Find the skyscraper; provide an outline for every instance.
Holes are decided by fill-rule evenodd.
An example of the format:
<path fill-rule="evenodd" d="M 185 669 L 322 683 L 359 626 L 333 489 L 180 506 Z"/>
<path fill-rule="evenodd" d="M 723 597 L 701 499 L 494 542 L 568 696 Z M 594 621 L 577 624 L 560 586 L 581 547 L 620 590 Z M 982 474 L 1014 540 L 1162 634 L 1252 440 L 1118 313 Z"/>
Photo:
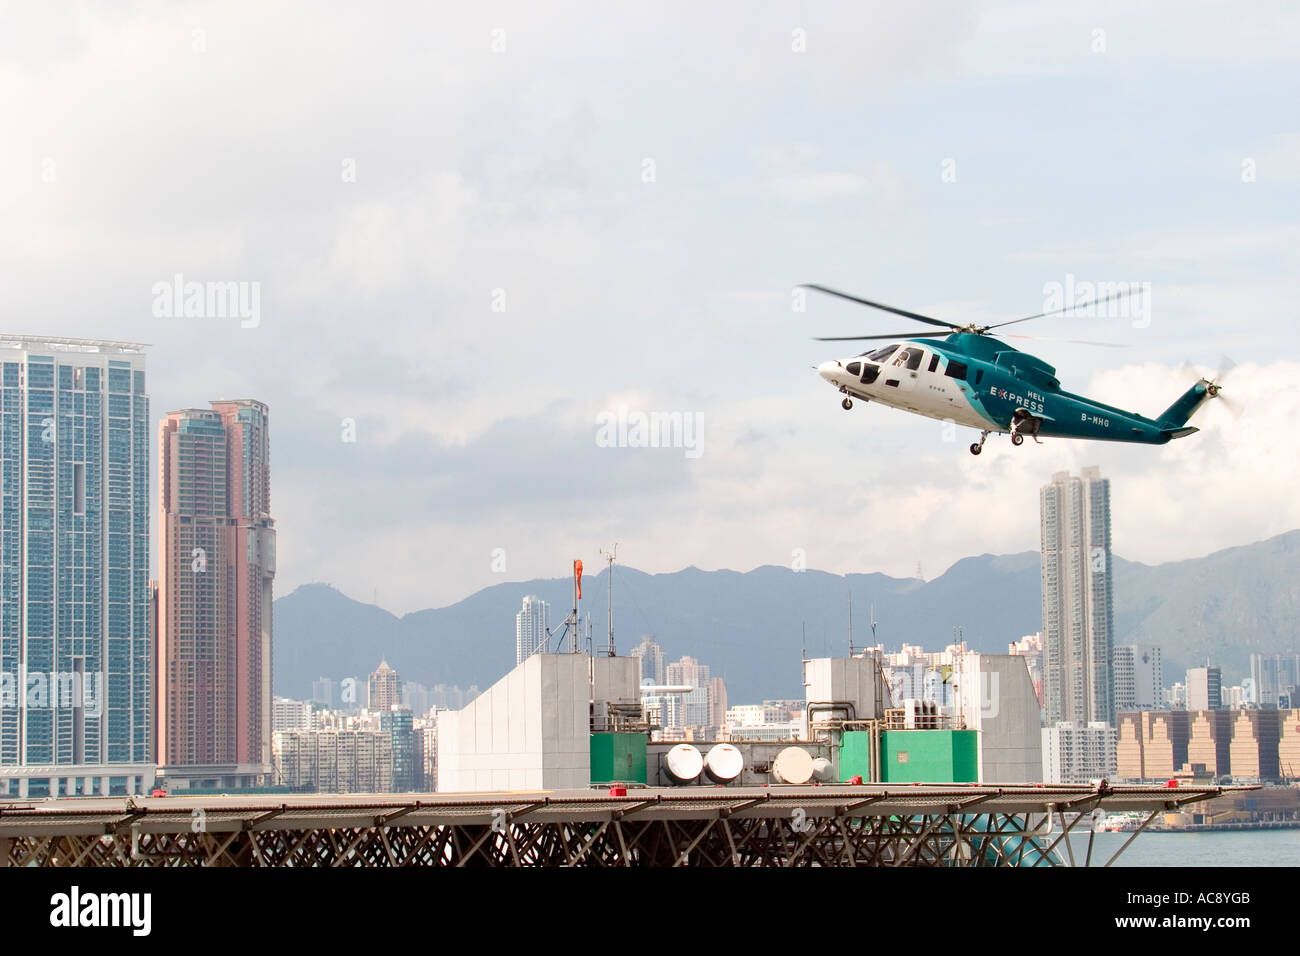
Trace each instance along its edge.
<path fill-rule="evenodd" d="M 130 343 L 0 334 L 0 796 L 115 795 L 146 791 L 153 784 L 149 563 L 149 398 L 146 392 L 144 346 Z"/>
<path fill-rule="evenodd" d="M 413 717 L 411 711 L 405 707 L 395 706 L 380 713 L 380 729 L 389 734 L 391 745 L 392 772 L 392 791 L 397 792 L 407 792 L 417 789 L 417 773 L 415 739 L 413 728 Z"/>
<path fill-rule="evenodd" d="M 1251 658 L 1251 678 L 1254 682 L 1255 700 L 1261 708 L 1278 708 L 1280 697 L 1294 697 L 1294 690 L 1300 682 L 1300 655 L 1292 654 L 1264 654 L 1252 653 Z"/>
<path fill-rule="evenodd" d="M 1222 708 L 1222 689 L 1221 672 L 1219 667 L 1208 666 L 1186 670 L 1186 706 L 1188 711 L 1211 710 L 1218 710 Z"/>
<path fill-rule="evenodd" d="M 250 400 L 212 402 L 211 409 L 187 409 L 170 413 L 160 426 L 160 587 L 158 625 L 158 747 L 166 778 L 172 787 L 201 786 L 242 787 L 264 782 L 271 770 L 271 709 L 272 587 L 275 570 L 275 530 L 269 507 L 269 417 L 266 405 Z"/>
<path fill-rule="evenodd" d="M 649 680 L 652 684 L 660 685 L 665 683 L 665 660 L 662 648 L 651 635 L 644 635 L 638 645 L 628 655 L 638 659 L 640 663 L 640 682 L 644 683 Z"/>
<path fill-rule="evenodd" d="M 1115 708 L 1116 713 L 1129 711 L 1157 709 L 1162 706 L 1163 673 L 1160 647 L 1151 645 L 1122 645 L 1113 647 L 1113 661 Z"/>
<path fill-rule="evenodd" d="M 430 697 L 428 688 L 418 682 L 410 681 L 403 681 L 401 687 L 400 698 L 402 706 L 408 708 L 414 717 L 423 717 L 430 710 Z"/>
<path fill-rule="evenodd" d="M 336 695 L 335 682 L 329 678 L 323 676 L 312 683 L 312 701 L 323 704 L 328 709 L 334 708 Z"/>
<path fill-rule="evenodd" d="M 1069 720 L 1082 728 L 1095 721 L 1115 726 L 1112 661 L 1113 640 L 1109 484 L 1096 467 L 1089 467 L 1077 478 L 1060 471 L 1040 490 L 1044 659 L 1044 691 L 1047 727 Z"/>
<path fill-rule="evenodd" d="M 1112 660 L 1114 705 L 1117 714 L 1138 709 L 1136 702 L 1135 646 L 1130 645 L 1114 646 Z"/>
<path fill-rule="evenodd" d="M 666 682 L 671 685 L 688 686 L 693 689 L 681 697 L 680 721 L 676 726 L 690 728 L 710 726 L 711 678 L 709 666 L 700 664 L 695 658 L 684 656 L 679 661 L 668 664 L 666 668 Z"/>
<path fill-rule="evenodd" d="M 722 728 L 726 722 L 725 717 L 728 708 L 728 698 L 724 680 L 719 677 L 713 677 L 710 683 L 709 692 L 710 710 L 708 723 L 709 727 Z"/>
<path fill-rule="evenodd" d="M 516 615 L 516 664 L 521 663 L 545 643 L 549 633 L 549 604 L 530 594 L 523 599 L 521 611 Z"/>
<path fill-rule="evenodd" d="M 368 689 L 367 708 L 372 712 L 383 713 L 388 711 L 394 706 L 401 706 L 402 700 L 400 675 L 387 664 L 386 659 L 381 661 L 376 671 L 371 673 L 368 680 Z"/>

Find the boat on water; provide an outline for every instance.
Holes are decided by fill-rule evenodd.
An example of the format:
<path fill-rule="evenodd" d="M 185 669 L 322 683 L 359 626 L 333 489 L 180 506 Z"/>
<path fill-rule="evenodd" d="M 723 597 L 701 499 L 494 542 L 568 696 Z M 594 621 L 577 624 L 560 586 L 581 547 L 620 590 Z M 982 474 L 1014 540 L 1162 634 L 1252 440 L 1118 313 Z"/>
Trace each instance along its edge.
<path fill-rule="evenodd" d="M 1140 818 L 1136 815 L 1120 812 L 1108 814 L 1093 827 L 1096 832 L 1131 832 L 1137 830 L 1141 823 Z"/>

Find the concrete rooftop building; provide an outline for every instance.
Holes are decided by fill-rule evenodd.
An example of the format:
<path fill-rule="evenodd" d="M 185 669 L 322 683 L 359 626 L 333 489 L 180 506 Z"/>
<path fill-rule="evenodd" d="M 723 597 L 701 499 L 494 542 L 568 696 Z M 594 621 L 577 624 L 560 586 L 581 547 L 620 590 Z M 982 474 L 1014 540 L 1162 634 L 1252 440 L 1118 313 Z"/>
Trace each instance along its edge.
<path fill-rule="evenodd" d="M 637 660 L 630 658 L 589 657 L 584 654 L 533 653 L 463 709 L 437 713 L 437 790 L 443 792 L 564 789 L 589 787 L 593 700 L 599 715 L 606 700 L 638 702 Z"/>

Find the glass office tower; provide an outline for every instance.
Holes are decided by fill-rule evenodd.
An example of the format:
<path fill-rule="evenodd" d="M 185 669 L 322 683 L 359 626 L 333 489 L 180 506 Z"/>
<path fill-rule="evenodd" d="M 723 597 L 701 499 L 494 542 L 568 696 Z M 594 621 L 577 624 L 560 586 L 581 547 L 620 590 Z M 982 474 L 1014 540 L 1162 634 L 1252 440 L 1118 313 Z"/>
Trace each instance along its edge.
<path fill-rule="evenodd" d="M 115 795 L 146 791 L 153 784 L 151 606 L 149 572 L 149 399 L 146 391 L 144 347 L 137 344 L 50 337 L 0 334 L 0 796 Z"/>

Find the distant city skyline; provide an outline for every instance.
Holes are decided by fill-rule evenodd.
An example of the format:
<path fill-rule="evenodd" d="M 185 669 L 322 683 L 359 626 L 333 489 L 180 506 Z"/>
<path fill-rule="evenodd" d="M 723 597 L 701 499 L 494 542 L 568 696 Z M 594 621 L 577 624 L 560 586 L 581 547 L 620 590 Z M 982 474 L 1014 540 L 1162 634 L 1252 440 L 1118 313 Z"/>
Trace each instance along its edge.
<path fill-rule="evenodd" d="M 1257 702 L 1263 707 L 1277 707 L 1280 695 L 1290 695 L 1293 707 L 1296 702 L 1296 690 L 1300 683 L 1300 654 L 1264 653 L 1251 654 L 1251 680 L 1253 681 Z"/>
<path fill-rule="evenodd" d="M 876 602 L 887 651 L 921 639 L 926 646 L 940 649 L 952 639 L 949 613 L 963 615 L 967 640 L 988 653 L 1008 646 L 994 635 L 1025 635 L 1041 627 L 1040 554 L 970 557 L 957 571 L 922 585 L 920 605 L 908 584 L 862 575 L 846 579 L 810 569 L 805 576 L 778 567 L 742 574 L 687 571 L 672 575 L 649 575 L 629 565 L 624 585 L 615 592 L 616 617 L 624 622 L 618 641 L 623 653 L 635 654 L 640 635 L 662 630 L 662 649 L 675 657 L 685 652 L 725 667 L 730 691 L 741 703 L 793 693 L 794 688 L 758 681 L 746 673 L 756 658 L 735 655 L 739 647 L 761 646 L 765 653 L 784 653 L 791 633 L 797 654 L 801 621 L 810 621 L 808 648 L 822 650 L 817 634 L 844 634 L 844 588 L 853 589 L 855 609 Z M 1117 643 L 1143 635 L 1144 647 L 1159 644 L 1165 686 L 1211 652 L 1229 659 L 1224 665 L 1225 692 L 1248 676 L 1249 655 L 1230 628 L 1208 645 L 1185 645 L 1176 637 L 1190 626 L 1218 628 L 1244 611 L 1266 615 L 1271 630 L 1285 619 L 1286 570 L 1300 537 L 1300 531 L 1200 560 L 1148 568 L 1111 556 L 1124 571 L 1118 609 L 1126 630 L 1114 633 Z M 563 602 L 572 587 L 567 577 L 521 582 L 483 591 L 462 603 L 401 619 L 386 613 L 372 619 L 368 610 L 355 619 L 375 635 L 375 644 L 422 682 L 485 686 L 511 665 L 486 647 L 458 648 L 443 665 L 429 655 L 430 642 L 467 629 L 497 630 L 519 610 L 522 595 L 539 594 Z M 312 619 L 321 612 L 344 621 L 363 609 L 322 584 L 310 590 L 287 599 L 283 610 L 292 664 L 276 673 L 292 682 L 277 685 L 277 692 L 306 697 L 321 671 L 300 657 L 315 643 Z M 732 611 L 714 627 L 699 617 L 709 609 L 690 598 L 704 581 L 703 573 Z M 998 601 L 937 607 L 928 596 L 953 592 L 1001 594 Z M 598 574 L 584 598 L 584 613 L 602 621 L 606 591 Z M 1188 594 L 1214 597 L 1217 616 L 1205 619 L 1189 613 Z M 369 672 L 373 659 L 351 663 L 341 656 L 324 672 L 342 676 Z M 774 633 L 772 614 L 749 614 L 749 607 L 766 607 L 769 597 L 785 608 L 782 637 Z M 1266 589 L 1246 604 L 1237 582 L 1251 582 Z M 1278 635 L 1264 646 L 1293 647 L 1290 636 Z M 1210 573 L 1209 590 L 1197 583 Z M 828 643 L 847 646 L 846 637 Z M 1255 697 L 1242 688 L 1246 702 Z"/>

